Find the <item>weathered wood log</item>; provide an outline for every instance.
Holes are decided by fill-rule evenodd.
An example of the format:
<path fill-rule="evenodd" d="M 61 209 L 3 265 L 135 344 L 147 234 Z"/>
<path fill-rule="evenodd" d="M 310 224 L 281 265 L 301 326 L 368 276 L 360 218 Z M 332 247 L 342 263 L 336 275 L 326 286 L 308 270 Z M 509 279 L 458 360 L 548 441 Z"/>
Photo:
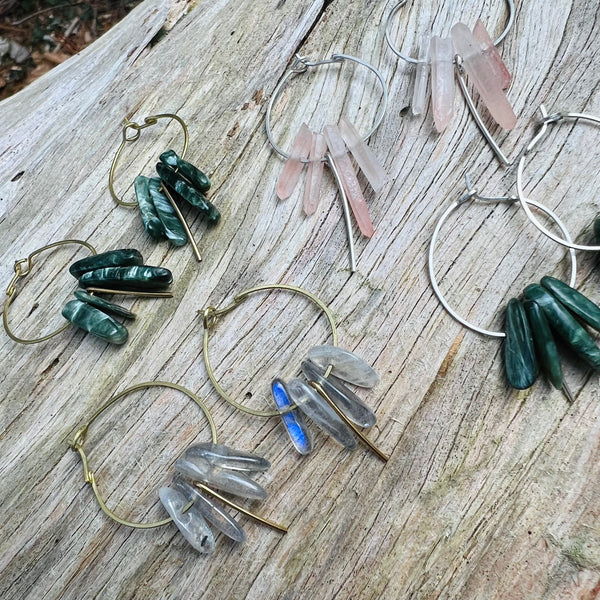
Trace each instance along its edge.
<path fill-rule="evenodd" d="M 487 195 L 513 193 L 514 169 L 502 169 L 483 140 L 457 92 L 454 121 L 441 137 L 433 132 L 431 110 L 419 118 L 409 116 L 412 71 L 386 48 L 382 28 L 391 7 L 382 2 L 303 0 L 190 2 L 187 14 L 160 33 L 170 10 L 182 2 L 147 0 L 97 42 L 0 105 L 0 278 L 9 284 L 13 262 L 48 242 L 66 238 L 86 239 L 99 250 L 138 247 L 147 263 L 174 271 L 174 299 L 124 301 L 137 314 L 127 345 L 116 349 L 73 328 L 39 345 L 22 346 L 1 335 L 0 406 L 0 598 L 288 598 L 385 599 L 412 598 L 595 598 L 600 585 L 600 408 L 597 377 L 567 356 L 564 374 L 577 400 L 571 405 L 544 380 L 526 392 L 511 391 L 504 380 L 500 344 L 464 330 L 443 311 L 431 290 L 426 271 L 426 251 L 434 225 L 447 204 L 464 193 L 464 173 Z M 118 525 L 101 512 L 66 441 L 115 392 L 144 379 L 175 381 L 199 393 L 211 407 L 221 442 L 266 456 L 274 466 L 257 480 L 270 492 L 267 501 L 250 503 L 253 510 L 290 528 L 285 536 L 241 518 L 249 538 L 242 547 L 219 536 L 213 557 L 198 556 L 171 525 L 143 532 Z M 304 286 L 329 303 L 340 322 L 340 344 L 364 357 L 381 375 L 380 385 L 362 396 L 375 410 L 379 421 L 368 436 L 391 457 L 386 465 L 362 447 L 352 453 L 316 432 L 314 453 L 304 459 L 293 454 L 280 421 L 241 415 L 222 401 L 210 385 L 202 359 L 202 321 L 197 311 L 208 305 L 221 305 L 249 286 L 276 281 Z M 350 275 L 340 206 L 331 174 L 326 171 L 320 206 L 314 217 L 303 217 L 301 188 L 285 201 L 275 199 L 275 186 L 283 161 L 270 149 L 264 130 L 265 105 L 296 51 L 317 59 L 341 52 L 361 57 L 380 69 L 390 87 L 390 109 L 370 144 L 393 177 L 381 193 L 366 192 L 376 236 L 357 240 L 358 273 Z M 537 106 L 599 113 L 600 8 L 594 2 L 558 0 L 548 4 L 518 3 L 516 21 L 500 52 L 515 76 L 509 95 L 520 121 L 510 134 L 492 127 L 508 157 L 516 157 L 533 135 Z M 108 192 L 108 173 L 125 117 L 137 121 L 160 112 L 175 112 L 189 124 L 191 142 L 185 158 L 206 172 L 213 184 L 209 197 L 223 215 L 218 227 L 210 229 L 191 211 L 185 210 L 204 257 L 199 264 L 189 250 L 151 241 L 134 210 L 116 206 Z M 443 289 L 460 312 L 484 326 L 501 330 L 505 302 L 545 274 L 564 276 L 567 254 L 539 235 L 516 206 L 474 204 L 458 212 L 443 230 L 437 253 Z M 156 492 L 170 477 L 170 466 L 191 442 L 209 440 L 209 430 L 197 407 L 180 394 L 154 391 L 125 398 L 94 424 L 88 435 L 90 465 L 110 508 L 133 521 L 165 518 Z M 217 376 L 235 400 L 267 408 L 270 378 L 295 376 L 309 347 L 331 341 L 325 320 L 303 299 L 283 292 L 254 295 L 216 324 L 209 343 Z M 559 212 L 578 241 L 591 237 L 599 179 L 594 127 L 560 125 L 526 166 L 526 192 Z M 347 65 L 324 68 L 293 79 L 274 109 L 274 133 L 285 149 L 303 121 L 316 128 L 345 115 L 364 132 L 376 112 L 379 92 L 368 75 Z M 7 317 L 20 335 L 47 333 L 62 324 L 60 312 L 76 285 L 65 266 L 86 252 L 69 247 L 38 257 Z M 479 16 L 498 34 L 505 15 L 504 2 L 413 3 L 400 12 L 391 31 L 412 54 L 428 25 L 444 36 L 459 18 L 472 27 Z M 117 192 L 132 200 L 135 175 L 151 175 L 159 153 L 182 145 L 176 126 L 156 125 L 126 151 L 116 177 Z M 581 256 L 578 288 L 600 301 L 594 256 Z"/>

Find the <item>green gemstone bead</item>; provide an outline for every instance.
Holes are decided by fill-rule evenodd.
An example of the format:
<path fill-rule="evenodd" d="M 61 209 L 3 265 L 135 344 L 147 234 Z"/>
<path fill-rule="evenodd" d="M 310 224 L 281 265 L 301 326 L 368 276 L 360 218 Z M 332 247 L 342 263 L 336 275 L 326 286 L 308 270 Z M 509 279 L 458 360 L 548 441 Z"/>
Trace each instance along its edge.
<path fill-rule="evenodd" d="M 172 150 L 168 150 L 160 155 L 159 160 L 163 163 L 178 170 L 179 173 L 194 187 L 199 191 L 203 193 L 208 191 L 211 187 L 211 183 L 208 177 L 199 169 L 190 163 L 182 159 Z"/>
<path fill-rule="evenodd" d="M 110 343 L 121 345 L 126 342 L 128 338 L 128 330 L 121 324 L 108 315 L 94 307 L 78 300 L 72 300 L 63 307 L 62 314 L 66 319 L 76 326 Z"/>
<path fill-rule="evenodd" d="M 534 284 L 525 287 L 524 294 L 526 299 L 535 301 L 540 307 L 544 313 L 552 330 L 558 334 L 568 346 L 586 362 L 595 369 L 600 369 L 600 350 L 587 332 L 558 300 L 540 285 Z"/>
<path fill-rule="evenodd" d="M 83 274 L 90 271 L 107 267 L 124 266 L 143 265 L 143 258 L 140 252 L 135 249 L 121 249 L 102 253 L 77 261 L 70 266 L 69 271 L 75 278 L 79 278 Z"/>
<path fill-rule="evenodd" d="M 600 332 L 600 308 L 585 296 L 567 284 L 553 277 L 546 276 L 542 278 L 541 285 L 545 288 L 563 305 L 589 325 L 596 330 Z"/>
<path fill-rule="evenodd" d="M 533 385 L 538 375 L 538 367 L 534 347 L 533 339 L 523 306 L 517 299 L 511 299 L 508 304 L 506 312 L 505 340 L 504 349 L 506 375 L 511 386 L 520 390 L 527 389 Z"/>
<path fill-rule="evenodd" d="M 121 306 L 108 301 L 101 297 L 89 294 L 82 290 L 75 290 L 74 294 L 77 299 L 85 303 L 95 307 L 109 314 L 130 319 L 135 319 L 136 315 L 130 311 Z"/>
<path fill-rule="evenodd" d="M 141 175 L 135 178 L 134 183 L 134 188 L 143 225 L 147 233 L 154 239 L 158 241 L 163 240 L 167 237 L 164 225 L 161 221 L 151 197 L 149 190 L 149 178 Z"/>
<path fill-rule="evenodd" d="M 159 291 L 166 289 L 173 282 L 172 273 L 167 268 L 148 266 L 117 267 L 110 267 L 85 273 L 79 280 L 81 287 L 100 287 L 109 289 L 146 292 Z"/>
<path fill-rule="evenodd" d="M 162 163 L 157 163 L 156 169 L 160 178 L 167 186 L 178 194 L 191 205 L 199 209 L 202 214 L 206 216 L 209 223 L 214 224 L 218 222 L 220 218 L 220 214 L 216 207 L 205 198 L 203 194 L 187 183 L 184 178 L 171 167 Z"/>
<path fill-rule="evenodd" d="M 546 375 L 555 388 L 561 389 L 563 384 L 563 374 L 557 347 L 549 326 L 548 321 L 539 305 L 535 302 L 530 300 L 525 300 L 523 304 L 531 329 L 537 356 Z"/>
<path fill-rule="evenodd" d="M 597 244 L 600 244 L 600 217 L 599 217 L 595 220 L 594 225 L 594 232 L 595 240 Z"/>
<path fill-rule="evenodd" d="M 176 246 L 182 246 L 187 244 L 188 238 L 184 228 L 171 203 L 162 190 L 162 183 L 160 179 L 152 177 L 149 181 L 149 191 L 154 206 L 165 230 L 167 238 Z"/>

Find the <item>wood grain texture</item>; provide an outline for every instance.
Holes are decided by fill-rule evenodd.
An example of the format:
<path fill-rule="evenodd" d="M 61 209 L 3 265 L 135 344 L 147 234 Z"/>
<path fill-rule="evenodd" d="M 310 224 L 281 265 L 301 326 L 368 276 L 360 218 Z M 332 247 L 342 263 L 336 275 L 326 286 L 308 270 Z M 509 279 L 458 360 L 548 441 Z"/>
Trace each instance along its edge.
<path fill-rule="evenodd" d="M 1 336 L 0 405 L 0 598 L 16 598 L 389 599 L 591 599 L 600 595 L 600 408 L 597 376 L 567 356 L 566 377 L 577 398 L 572 406 L 542 379 L 527 393 L 510 392 L 503 376 L 501 343 L 466 331 L 443 311 L 432 292 L 425 267 L 428 243 L 440 212 L 464 192 L 464 173 L 486 194 L 513 193 L 515 171 L 501 168 L 481 138 L 457 92 L 454 121 L 442 137 L 434 134 L 430 109 L 423 119 L 408 115 L 412 71 L 386 48 L 382 32 L 390 5 L 362 0 L 199 1 L 173 25 L 182 2 L 147 0 L 98 42 L 0 105 L 0 279 L 9 283 L 13 262 L 50 241 L 67 238 L 87 239 L 100 250 L 136 246 L 149 263 L 169 267 L 175 275 L 174 299 L 125 301 L 138 314 L 126 346 L 116 349 L 73 329 L 39 346 L 20 346 Z M 142 532 L 117 525 L 101 512 L 66 441 L 113 392 L 145 379 L 175 381 L 207 398 L 222 442 L 267 456 L 274 467 L 260 478 L 270 498 L 250 504 L 255 511 L 290 527 L 283 536 L 242 518 L 249 540 L 240 547 L 219 536 L 213 557 L 198 556 L 172 526 Z M 340 344 L 370 361 L 383 377 L 375 391 L 359 393 L 376 411 L 379 421 L 368 436 L 392 457 L 386 465 L 362 448 L 351 454 L 317 433 L 315 453 L 304 459 L 293 455 L 280 422 L 235 413 L 211 388 L 202 359 L 202 323 L 197 311 L 209 304 L 222 305 L 248 286 L 279 282 L 303 286 L 330 304 L 340 323 Z M 276 201 L 275 184 L 283 163 L 270 148 L 264 132 L 265 105 L 296 51 L 317 59 L 337 51 L 361 57 L 380 69 L 391 89 L 387 117 L 369 143 L 393 177 L 381 194 L 366 193 L 377 234 L 357 241 L 358 273 L 349 274 L 340 206 L 330 174 L 326 172 L 320 207 L 310 219 L 301 215 L 301 189 L 285 202 Z M 148 239 L 135 212 L 115 205 L 107 192 L 108 172 L 124 116 L 136 119 L 159 112 L 177 112 L 191 128 L 188 158 L 212 176 L 211 198 L 224 215 L 214 230 L 189 215 L 205 260 L 198 264 L 188 248 L 175 249 Z M 509 96 L 520 119 L 514 132 L 494 131 L 508 156 L 516 157 L 533 134 L 537 105 L 600 114 L 598 3 L 559 0 L 543 4 L 518 2 L 516 23 L 500 51 L 515 77 Z M 543 274 L 563 275 L 568 266 L 564 251 L 542 238 L 515 206 L 474 205 L 457 212 L 443 230 L 437 254 L 442 288 L 459 311 L 483 326 L 502 329 L 505 302 Z M 93 425 L 88 442 L 91 465 L 110 507 L 131 520 L 162 518 L 156 489 L 170 478 L 170 465 L 189 444 L 208 439 L 209 430 L 198 409 L 181 394 L 164 390 L 130 395 Z M 254 295 L 217 323 L 209 342 L 218 379 L 235 398 L 264 409 L 271 377 L 296 375 L 305 350 L 330 336 L 325 319 L 302 297 L 282 293 Z M 526 193 L 558 210 L 579 242 L 588 239 L 597 207 L 597 129 L 569 124 L 556 127 L 527 166 Z M 375 114 L 380 92 L 365 73 L 344 64 L 294 78 L 274 109 L 274 132 L 285 148 L 303 120 L 316 128 L 345 114 L 364 132 Z M 23 336 L 48 332 L 61 324 L 60 309 L 75 287 L 64 266 L 86 253 L 71 246 L 41 257 L 10 310 L 10 324 Z M 427 26 L 444 35 L 458 18 L 472 26 L 479 16 L 498 33 L 506 13 L 502 1 L 446 0 L 440 3 L 410 2 L 391 28 L 411 53 Z M 117 171 L 117 190 L 131 198 L 135 174 L 149 174 L 160 151 L 180 144 L 176 127 L 156 127 L 146 130 Z M 595 256 L 580 255 L 578 287 L 600 301 Z M 157 36 L 169 14 L 169 33 Z"/>

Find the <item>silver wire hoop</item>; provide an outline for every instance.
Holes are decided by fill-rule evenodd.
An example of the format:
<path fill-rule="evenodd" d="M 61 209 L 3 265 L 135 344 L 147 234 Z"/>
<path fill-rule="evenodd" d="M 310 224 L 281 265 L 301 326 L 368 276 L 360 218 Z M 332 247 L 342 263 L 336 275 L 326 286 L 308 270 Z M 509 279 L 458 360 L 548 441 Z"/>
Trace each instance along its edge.
<path fill-rule="evenodd" d="M 557 124 L 566 120 L 585 121 L 600 125 L 600 118 L 590 114 L 570 112 L 564 113 L 554 113 L 549 115 L 543 103 L 539 108 L 542 118 L 542 124 L 540 130 L 526 148 L 518 163 L 516 183 L 518 197 L 525 212 L 527 217 L 538 230 L 555 242 L 572 250 L 596 251 L 600 251 L 600 245 L 584 245 L 573 243 L 570 237 L 566 235 L 562 238 L 545 228 L 531 212 L 527 204 L 523 188 L 523 173 L 527 154 L 528 154 L 546 137 L 548 130 L 548 125 L 553 124 Z"/>
<path fill-rule="evenodd" d="M 438 282 L 435 275 L 434 254 L 435 247 L 441 228 L 449 216 L 458 208 L 469 201 L 480 200 L 486 202 L 505 202 L 513 203 L 517 201 L 516 197 L 500 198 L 488 198 L 479 196 L 474 189 L 454 203 L 447 209 L 439 220 L 436 226 L 430 242 L 428 257 L 428 268 L 431 285 L 438 300 L 449 314 L 457 321 L 467 328 L 478 333 L 491 337 L 500 338 L 506 337 L 506 333 L 484 329 L 462 318 L 451 306 L 439 288 Z M 539 209 L 549 216 L 558 226 L 566 238 L 570 240 L 569 232 L 558 216 L 545 206 L 533 200 L 524 199 L 525 202 Z M 574 288 L 576 279 L 577 268 L 575 251 L 570 248 L 569 252 L 571 261 L 571 273 L 569 285 Z"/>
<path fill-rule="evenodd" d="M 375 133 L 382 121 L 387 109 L 388 99 L 388 93 L 387 86 L 382 74 L 373 66 L 359 58 L 343 54 L 333 54 L 331 58 L 318 61 L 311 61 L 306 57 L 296 54 L 295 59 L 290 69 L 283 77 L 274 90 L 268 103 L 265 120 L 265 126 L 266 134 L 270 144 L 276 152 L 286 160 L 289 158 L 289 154 L 283 151 L 276 143 L 272 133 L 271 122 L 271 116 L 274 105 L 284 87 L 291 78 L 296 75 L 305 73 L 310 68 L 333 64 L 341 64 L 345 61 L 350 61 L 365 67 L 369 70 L 377 77 L 382 89 L 382 95 L 378 112 L 376 119 L 372 128 L 362 139 L 366 142 Z M 308 162 L 306 159 L 301 162 Z"/>
<path fill-rule="evenodd" d="M 412 64 L 429 64 L 428 62 L 413 58 L 401 52 L 392 42 L 389 30 L 392 19 L 401 8 L 405 6 L 408 0 L 402 0 L 393 7 L 387 19 L 385 29 L 385 40 L 392 52 L 405 61 Z M 504 29 L 498 38 L 494 41 L 494 45 L 497 46 L 502 42 L 507 35 L 514 24 L 515 16 L 515 9 L 514 0 L 505 0 L 509 11 L 508 18 Z"/>

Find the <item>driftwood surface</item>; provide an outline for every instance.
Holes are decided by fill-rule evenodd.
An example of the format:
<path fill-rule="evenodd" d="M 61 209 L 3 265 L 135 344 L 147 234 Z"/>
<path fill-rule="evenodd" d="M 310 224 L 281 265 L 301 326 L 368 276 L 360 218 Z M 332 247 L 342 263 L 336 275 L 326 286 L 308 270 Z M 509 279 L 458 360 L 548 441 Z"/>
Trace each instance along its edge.
<path fill-rule="evenodd" d="M 25 347 L 1 336 L 0 407 L 0 598 L 49 598 L 355 599 L 591 599 L 600 595 L 600 408 L 597 377 L 568 355 L 563 366 L 576 401 L 571 405 L 543 379 L 527 392 L 510 391 L 503 374 L 502 342 L 467 331 L 444 311 L 433 294 L 426 271 L 428 242 L 440 213 L 464 192 L 464 173 L 487 195 L 514 193 L 515 168 L 503 169 L 482 139 L 457 90 L 453 123 L 441 137 L 433 132 L 431 110 L 421 119 L 408 113 L 413 71 L 389 51 L 382 36 L 390 4 L 365 0 L 202 1 L 191 3 L 147 0 L 96 43 L 0 105 L 0 276 L 8 285 L 15 260 L 52 241 L 69 238 L 86 239 L 98 249 L 140 248 L 148 263 L 169 267 L 175 275 L 172 300 L 124 300 L 138 315 L 126 346 L 115 348 L 72 328 L 44 343 Z M 173 525 L 138 531 L 112 522 L 100 509 L 66 440 L 114 393 L 148 379 L 177 382 L 203 396 L 213 413 L 221 442 L 266 456 L 274 466 L 258 479 L 270 491 L 267 501 L 246 503 L 257 513 L 289 526 L 285 536 L 240 516 L 249 538 L 241 547 L 218 535 L 216 552 L 208 558 L 193 551 Z M 304 286 L 330 305 L 339 322 L 340 344 L 366 358 L 382 376 L 378 387 L 360 394 L 376 411 L 379 423 L 367 434 L 390 458 L 386 465 L 363 447 L 351 453 L 317 432 L 314 452 L 304 459 L 292 451 L 280 420 L 252 417 L 233 410 L 213 390 L 202 359 L 202 307 L 227 304 L 237 292 L 265 282 Z M 387 116 L 370 143 L 392 177 L 382 193 L 366 192 L 377 234 L 357 240 L 358 272 L 350 274 L 339 200 L 330 173 L 326 173 L 318 213 L 309 219 L 301 213 L 301 189 L 280 203 L 273 192 L 283 163 L 267 143 L 264 127 L 266 103 L 296 52 L 318 59 L 339 52 L 363 58 L 380 69 L 391 91 Z M 537 107 L 600 113 L 598 3 L 581 0 L 517 3 L 516 23 L 500 50 L 515 78 L 509 96 L 520 119 L 514 132 L 492 129 L 509 157 L 516 157 L 536 131 Z M 175 112 L 190 125 L 189 159 L 212 177 L 211 198 L 223 213 L 220 224 L 211 230 L 190 211 L 190 222 L 204 257 L 198 264 L 189 249 L 154 243 L 144 232 L 135 210 L 117 207 L 108 194 L 108 172 L 125 116 L 137 121 L 160 112 Z M 501 329 L 506 301 L 544 274 L 566 276 L 567 253 L 538 234 L 517 206 L 472 204 L 455 213 L 443 231 L 437 253 L 442 288 L 460 312 L 483 326 Z M 179 393 L 153 390 L 128 396 L 91 426 L 86 448 L 100 488 L 113 511 L 134 521 L 164 518 L 156 490 L 170 479 L 170 465 L 189 444 L 208 440 L 209 430 L 197 407 Z M 233 397 L 259 409 L 267 406 L 270 378 L 296 376 L 307 348 L 330 339 L 326 321 L 306 299 L 285 292 L 256 294 L 218 322 L 210 336 L 211 358 L 220 381 Z M 590 239 L 599 182 L 597 132 L 592 126 L 565 124 L 556 127 L 526 168 L 526 192 L 559 212 L 578 241 Z M 363 131 L 370 127 L 380 92 L 366 72 L 345 64 L 316 70 L 294 79 L 274 109 L 275 134 L 285 148 L 303 120 L 316 128 L 345 114 Z M 75 287 L 65 267 L 86 252 L 71 246 L 40 256 L 9 312 L 11 327 L 26 338 L 61 326 L 60 310 Z M 444 36 L 458 19 L 471 26 L 479 16 L 498 34 L 507 13 L 503 1 L 445 0 L 439 3 L 410 2 L 393 23 L 392 34 L 413 55 L 422 33 L 430 26 Z M 127 151 L 117 173 L 117 189 L 131 200 L 134 175 L 151 173 L 159 152 L 182 143 L 176 126 L 155 126 Z M 594 255 L 579 255 L 578 287 L 597 301 L 599 276 Z"/>

